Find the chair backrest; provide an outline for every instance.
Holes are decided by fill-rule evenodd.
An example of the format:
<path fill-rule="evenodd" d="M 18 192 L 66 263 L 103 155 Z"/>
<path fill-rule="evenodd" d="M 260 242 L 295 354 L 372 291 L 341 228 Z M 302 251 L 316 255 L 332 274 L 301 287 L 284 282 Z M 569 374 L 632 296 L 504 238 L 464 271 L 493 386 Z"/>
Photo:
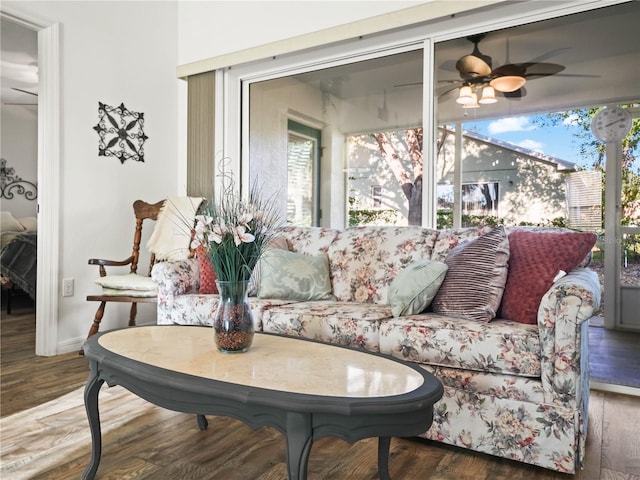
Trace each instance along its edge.
<path fill-rule="evenodd" d="M 142 228 L 144 220 L 151 220 L 156 221 L 162 207 L 164 206 L 165 200 L 160 201 L 154 204 L 150 204 L 141 200 L 136 200 L 133 204 L 133 208 L 136 219 L 136 224 L 133 245 L 132 259 L 130 272 L 136 274 L 137 270 L 140 252 L 140 246 L 142 235 Z M 151 257 L 147 276 L 151 276 L 151 271 L 155 262 L 155 254 L 152 254 Z"/>

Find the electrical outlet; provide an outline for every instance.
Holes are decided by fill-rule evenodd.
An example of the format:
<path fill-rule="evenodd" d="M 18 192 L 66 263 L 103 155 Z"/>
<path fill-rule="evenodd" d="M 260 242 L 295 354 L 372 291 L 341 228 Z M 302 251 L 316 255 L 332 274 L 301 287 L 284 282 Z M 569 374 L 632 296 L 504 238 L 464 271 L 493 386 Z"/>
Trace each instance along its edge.
<path fill-rule="evenodd" d="M 69 297 L 74 295 L 74 279 L 72 278 L 65 278 L 67 279 L 63 279 L 63 297 Z"/>

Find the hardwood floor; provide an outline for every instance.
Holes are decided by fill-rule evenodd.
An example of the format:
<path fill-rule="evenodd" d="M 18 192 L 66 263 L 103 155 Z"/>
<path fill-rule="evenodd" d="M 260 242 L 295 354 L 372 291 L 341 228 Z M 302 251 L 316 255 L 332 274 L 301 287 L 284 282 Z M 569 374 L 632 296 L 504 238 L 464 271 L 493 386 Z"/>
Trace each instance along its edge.
<path fill-rule="evenodd" d="M 210 428 L 202 433 L 197 428 L 194 416 L 165 410 L 141 400 L 120 387 L 103 388 L 101 394 L 101 411 L 103 434 L 103 455 L 97 477 L 101 479 L 181 479 L 281 480 L 286 478 L 284 437 L 277 431 L 266 427 L 253 430 L 236 420 L 220 417 L 210 418 Z M 35 323 L 33 312 L 15 306 L 13 315 L 3 314 L 0 325 L 1 347 L 1 446 L 0 477 L 15 479 L 79 479 L 90 457 L 90 439 L 80 391 L 87 377 L 88 361 L 75 353 L 46 358 L 33 355 Z M 640 480 L 640 397 L 593 391 L 590 402 L 589 434 L 585 469 L 572 476 L 420 439 L 393 439 L 391 447 L 390 472 L 394 480 L 510 479 Z M 326 438 L 314 443 L 309 462 L 309 479 L 376 479 L 376 441 L 370 438 L 351 445 L 338 439 Z M 37 409 L 30 408 L 48 402 Z"/>
<path fill-rule="evenodd" d="M 590 381 L 595 382 L 601 382 L 630 387 L 640 388 L 640 332 L 625 332 L 606 329 L 592 325 L 589 329 L 589 351 Z"/>

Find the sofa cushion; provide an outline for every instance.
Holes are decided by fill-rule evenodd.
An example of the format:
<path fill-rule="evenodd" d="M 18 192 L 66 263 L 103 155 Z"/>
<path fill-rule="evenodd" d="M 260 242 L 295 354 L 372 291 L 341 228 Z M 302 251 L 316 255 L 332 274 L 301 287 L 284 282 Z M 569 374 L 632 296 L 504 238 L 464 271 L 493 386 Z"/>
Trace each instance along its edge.
<path fill-rule="evenodd" d="M 301 337 L 323 341 L 345 346 L 361 348 L 375 352 L 379 351 L 379 329 L 380 323 L 392 317 L 391 308 L 387 305 L 362 304 L 327 301 L 312 301 L 271 307 L 263 312 L 262 319 L 264 332 L 268 332 Z"/>
<path fill-rule="evenodd" d="M 314 255 L 320 253 L 327 253 L 329 246 L 338 235 L 340 230 L 321 227 L 311 227 L 287 226 L 278 230 L 278 238 L 284 240 L 287 245 L 286 249 L 293 252 Z"/>
<path fill-rule="evenodd" d="M 489 323 L 483 323 L 468 319 L 455 318 L 433 313 L 424 313 L 419 315 L 391 319 L 382 323 L 380 329 L 380 352 L 418 363 L 466 369 L 477 371 L 508 374 L 531 377 L 539 377 L 541 373 L 540 342 L 537 327 L 507 320 L 497 319 Z"/>
<path fill-rule="evenodd" d="M 515 401 L 544 403 L 544 391 L 541 379 L 536 377 L 528 377 L 505 374 L 481 372 L 464 369 L 436 366 L 424 365 L 422 367 L 437 377 L 445 386 L 474 395 L 487 395 L 493 398 L 509 399 Z"/>
<path fill-rule="evenodd" d="M 509 242 L 503 226 L 492 230 L 473 240 L 459 245 L 450 251 L 445 261 L 449 268 L 442 284 L 432 303 L 432 311 L 451 316 L 459 316 L 480 321 L 490 321 L 496 316 L 502 297 L 507 277 L 509 254 Z"/>
<path fill-rule="evenodd" d="M 176 296 L 170 311 L 170 315 L 158 316 L 158 324 L 163 325 L 169 324 L 186 325 L 212 326 L 213 319 L 219 302 L 219 295 L 207 294 L 184 294 Z M 282 305 L 295 302 L 290 300 L 264 299 L 259 299 L 254 297 L 250 299 L 250 305 L 255 331 L 262 331 L 263 313 L 274 306 Z M 211 333 L 213 343 L 213 330 Z"/>
<path fill-rule="evenodd" d="M 471 241 L 479 236 L 492 230 L 492 227 L 463 227 L 465 228 L 445 229 L 439 231 L 433 249 L 433 250 L 430 260 L 444 262 L 450 250 L 461 244 Z"/>
<path fill-rule="evenodd" d="M 332 300 L 328 258 L 326 254 L 308 255 L 295 253 L 280 249 L 270 249 L 265 252 L 259 261 L 260 275 L 260 282 L 258 286 L 258 298 L 284 299 L 304 301 L 317 300 Z"/>
<path fill-rule="evenodd" d="M 570 232 L 541 232 L 521 230 L 515 230 L 509 234 L 511 250 L 508 278 L 500 310 L 501 317 L 524 323 L 537 324 L 538 308 L 545 293 L 552 285 L 555 279 L 561 271 L 568 273 L 582 263 L 595 244 L 597 237 L 594 233 Z"/>
<path fill-rule="evenodd" d="M 414 262 L 398 273 L 390 285 L 389 300 L 394 317 L 416 314 L 425 310 L 436 295 L 445 277 L 448 267 L 444 262 L 434 262 L 424 259 Z"/>
<path fill-rule="evenodd" d="M 389 285 L 401 270 L 411 263 L 421 259 L 429 259 L 437 234 L 436 230 L 413 227 L 365 226 L 350 228 L 342 232 L 329 247 L 328 251 L 333 289 L 333 293 L 338 301 L 348 301 L 358 303 L 367 303 L 388 304 Z"/>

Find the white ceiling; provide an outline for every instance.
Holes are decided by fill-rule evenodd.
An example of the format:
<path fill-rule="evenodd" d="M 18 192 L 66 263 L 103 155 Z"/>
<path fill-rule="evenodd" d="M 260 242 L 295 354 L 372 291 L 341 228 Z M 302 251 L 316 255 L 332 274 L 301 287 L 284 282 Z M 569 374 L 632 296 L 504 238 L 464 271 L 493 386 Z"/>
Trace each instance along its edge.
<path fill-rule="evenodd" d="M 640 41 L 637 36 L 640 25 L 640 2 L 636 1 L 597 10 L 487 33 L 479 45 L 480 53 L 491 56 L 493 68 L 509 63 L 542 62 L 557 64 L 566 68 L 556 75 L 529 80 L 525 85 L 526 95 L 519 99 L 507 99 L 499 95 L 498 103 L 467 111 L 455 102 L 457 91 L 440 97 L 437 110 L 439 123 L 461 120 L 466 116 L 476 119 L 501 117 L 529 113 L 559 111 L 571 108 L 622 102 L 638 102 L 640 98 Z M 345 100 L 352 100 L 365 95 L 382 95 L 385 90 L 390 100 L 401 92 L 419 99 L 422 93 L 422 51 L 417 51 L 299 75 L 300 79 Z M 455 67 L 457 59 L 473 52 L 473 45 L 466 37 L 435 44 L 436 90 L 437 95 L 451 89 L 451 84 L 440 81 L 461 79 Z M 421 109 L 421 102 L 415 101 L 416 109 Z"/>
<path fill-rule="evenodd" d="M 467 112 L 477 119 L 565 109 L 576 106 L 599 105 L 640 100 L 640 42 L 637 30 L 640 25 L 640 2 L 635 1 L 569 16 L 488 33 L 479 45 L 480 52 L 493 58 L 493 69 L 503 64 L 536 61 L 562 65 L 566 68 L 559 74 L 527 81 L 526 96 L 518 100 L 499 97 L 498 103 Z M 401 94 L 422 96 L 422 51 L 417 51 L 300 75 L 299 79 L 310 83 L 343 99 L 351 99 L 368 95 L 381 95 L 386 91 L 389 97 Z M 1 98 L 3 105 L 18 103 L 35 103 L 38 97 L 14 90 L 16 88 L 35 93 L 37 89 L 37 36 L 36 32 L 3 19 L 1 27 Z M 460 79 L 454 65 L 459 58 L 472 52 L 474 46 L 467 39 L 461 38 L 436 44 L 435 54 L 437 94 L 450 89 L 450 84 L 439 81 Z M 438 105 L 438 119 L 440 123 L 461 120 L 466 112 L 455 101 L 455 91 L 440 98 Z"/>
<path fill-rule="evenodd" d="M 15 90 L 15 88 L 37 94 L 38 78 L 37 55 L 37 32 L 2 18 L 0 28 L 1 43 L 0 62 L 0 99 L 4 107 L 14 104 L 32 104 L 37 103 L 37 97 L 33 95 Z"/>

